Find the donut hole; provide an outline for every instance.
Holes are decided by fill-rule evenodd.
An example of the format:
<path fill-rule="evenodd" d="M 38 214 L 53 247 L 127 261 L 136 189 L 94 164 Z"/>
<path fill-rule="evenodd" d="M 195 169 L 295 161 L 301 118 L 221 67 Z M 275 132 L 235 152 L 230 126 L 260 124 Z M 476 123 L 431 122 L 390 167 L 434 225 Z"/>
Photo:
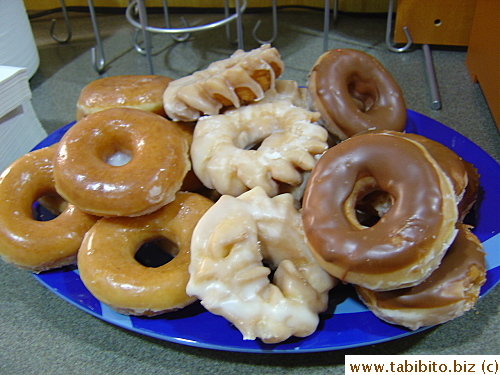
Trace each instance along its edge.
<path fill-rule="evenodd" d="M 258 150 L 261 146 L 264 140 L 270 136 L 270 133 L 260 134 L 249 134 L 249 132 L 242 132 L 234 141 L 234 145 L 239 148 L 246 151 L 251 150 Z"/>
<path fill-rule="evenodd" d="M 376 87 L 372 84 L 368 82 L 361 80 L 358 76 L 354 75 L 349 82 L 347 86 L 349 94 L 352 100 L 356 106 L 361 112 L 366 113 L 373 107 L 377 100 L 377 92 Z"/>
<path fill-rule="evenodd" d="M 44 194 L 37 199 L 32 206 L 32 216 L 34 220 L 39 221 L 49 221 L 54 219 L 62 213 L 66 209 L 67 203 L 60 195 L 55 192 L 49 192 Z"/>
<path fill-rule="evenodd" d="M 105 143 L 101 145 L 97 145 L 97 154 L 103 162 L 111 166 L 119 167 L 127 164 L 132 159 L 133 153 L 134 148 L 132 140 L 128 134 L 122 135 L 119 137 L 117 135 Z"/>
<path fill-rule="evenodd" d="M 143 266 L 151 268 L 156 268 L 164 265 L 171 261 L 179 251 L 178 246 L 174 243 L 166 238 L 158 238 L 147 241 L 140 246 L 134 255 L 134 259 Z"/>
<path fill-rule="evenodd" d="M 105 159 L 106 164 L 113 166 L 122 166 L 128 163 L 132 158 L 131 152 L 119 150 L 115 152 L 106 158 Z"/>
<path fill-rule="evenodd" d="M 356 182 L 352 191 L 346 202 L 345 210 L 346 216 L 352 224 L 360 229 L 374 226 L 390 209 L 393 203 L 391 195 L 387 192 L 381 189 L 373 177 L 368 176 L 360 179 Z"/>
<path fill-rule="evenodd" d="M 264 139 L 259 139 L 249 144 L 244 147 L 244 150 L 254 150 L 254 151 L 259 149 L 262 144 L 262 143 Z"/>
<path fill-rule="evenodd" d="M 370 227 L 376 224 L 385 214 L 390 208 L 392 204 L 391 196 L 387 192 L 380 190 L 376 190 L 360 197 L 356 202 L 355 208 L 356 218 L 360 225 L 366 227 Z"/>

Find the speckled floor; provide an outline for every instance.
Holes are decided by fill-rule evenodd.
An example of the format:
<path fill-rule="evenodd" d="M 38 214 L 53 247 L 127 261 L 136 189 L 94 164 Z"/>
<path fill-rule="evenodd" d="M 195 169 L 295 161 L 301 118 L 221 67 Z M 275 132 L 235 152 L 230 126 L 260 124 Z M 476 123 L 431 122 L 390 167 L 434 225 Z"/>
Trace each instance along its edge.
<path fill-rule="evenodd" d="M 405 53 L 395 53 L 388 50 L 385 43 L 386 15 L 357 15 L 340 13 L 336 22 L 330 27 L 328 48 L 356 48 L 372 54 L 389 70 L 402 88 L 408 108 L 424 114 L 453 128 L 482 146 L 493 158 L 500 159 L 500 138 L 479 86 L 472 83 L 464 64 L 466 53 L 465 48 L 446 48 L 432 47 L 432 54 L 442 102 L 442 110 L 433 110 L 430 106 L 430 95 L 426 79 L 423 50 L 418 46 Z M 82 87 L 92 80 L 104 76 L 123 74 L 148 74 L 150 70 L 146 57 L 135 50 L 133 42 L 134 29 L 121 14 L 117 15 L 98 13 L 97 19 L 103 41 L 107 69 L 102 76 L 98 74 L 91 63 L 90 48 L 96 45 L 89 14 L 70 12 L 73 35 L 70 42 L 63 44 L 56 43 L 49 35 L 50 18 L 59 18 L 55 31 L 59 37 L 64 38 L 64 23 L 57 14 L 34 19 L 32 25 L 41 58 L 40 68 L 31 81 L 33 92 L 33 104 L 43 125 L 50 132 L 74 119 L 75 104 Z M 153 34 L 154 73 L 165 75 L 175 79 L 206 67 L 211 62 L 228 57 L 237 47 L 234 21 L 231 25 L 231 42 L 227 39 L 225 27 L 194 33 L 186 42 L 175 42 L 168 34 Z M 285 63 L 284 79 L 292 79 L 303 85 L 314 62 L 323 51 L 323 12 L 319 10 L 289 9 L 278 12 L 278 36 L 272 44 L 279 50 Z M 262 40 L 271 37 L 271 12 L 243 14 L 244 46 L 246 50 L 258 47 L 258 43 L 253 39 L 251 31 L 256 21 L 262 19 L 262 27 L 258 35 Z M 221 14 L 182 14 L 190 25 L 204 24 L 223 18 Z M 162 15 L 149 12 L 149 24 L 160 28 L 164 25 Z M 179 25 L 180 14 L 170 14 L 173 26 Z"/>

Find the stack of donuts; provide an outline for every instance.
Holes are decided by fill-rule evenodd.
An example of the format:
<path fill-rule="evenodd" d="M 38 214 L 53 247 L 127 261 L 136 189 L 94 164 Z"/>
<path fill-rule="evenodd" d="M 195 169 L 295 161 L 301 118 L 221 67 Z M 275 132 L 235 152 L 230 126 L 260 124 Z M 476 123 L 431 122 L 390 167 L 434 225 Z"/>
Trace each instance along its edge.
<path fill-rule="evenodd" d="M 0 175 L 0 254 L 5 261 L 36 273 L 72 264 L 77 266 L 82 282 L 96 298 L 122 314 L 152 316 L 183 308 L 197 300 L 211 313 L 223 316 L 240 331 L 244 339 L 273 343 L 313 334 L 338 282 L 352 284 L 363 302 L 381 319 L 413 329 L 453 319 L 474 305 L 485 276 L 483 247 L 462 220 L 475 202 L 479 181 L 475 169 L 444 146 L 421 136 L 405 133 L 406 109 L 401 90 L 381 64 L 368 54 L 355 50 L 331 50 L 319 57 L 309 74 L 307 88 L 301 88 L 293 81 L 279 79 L 285 68 L 278 51 L 267 44 L 248 52 L 237 50 L 230 58 L 210 64 L 206 69 L 176 80 L 160 76 L 117 76 L 98 79 L 82 89 L 77 104 L 77 121 L 54 146 L 30 152 L 14 162 Z M 173 259 L 153 265 L 138 257 L 139 249 L 153 243 Z M 56 214 L 52 221 L 39 221 L 33 218 L 32 204 L 40 204 Z"/>

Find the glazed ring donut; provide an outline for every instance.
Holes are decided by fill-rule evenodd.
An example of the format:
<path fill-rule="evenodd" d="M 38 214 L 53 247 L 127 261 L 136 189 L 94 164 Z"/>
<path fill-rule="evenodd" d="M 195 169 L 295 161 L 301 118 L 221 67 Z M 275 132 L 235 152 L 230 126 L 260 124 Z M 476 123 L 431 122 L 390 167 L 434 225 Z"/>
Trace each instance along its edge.
<path fill-rule="evenodd" d="M 257 187 L 237 197 L 224 195 L 212 206 L 198 223 L 193 233 L 191 249 L 190 278 L 187 287 L 187 293 L 198 297 L 205 308 L 216 315 L 220 315 L 236 326 L 246 340 L 260 339 L 267 343 L 281 342 L 292 336 L 304 337 L 314 333 L 319 321 L 318 314 L 327 308 L 329 291 L 335 284 L 335 280 L 319 266 L 310 253 L 305 243 L 300 214 L 293 206 L 293 199 L 290 194 L 282 194 L 270 199 L 261 187 Z M 271 283 L 269 279 L 270 269 L 262 263 L 264 259 L 275 272 Z"/>
<path fill-rule="evenodd" d="M 405 137 L 417 142 L 426 148 L 426 149 L 449 178 L 453 186 L 459 210 L 459 218 L 465 216 L 471 205 L 475 201 L 474 192 L 477 192 L 477 176 L 475 179 L 474 172 L 475 168 L 468 166 L 466 162 L 453 151 L 440 143 L 418 134 L 397 132 L 386 130 L 376 130 L 363 133 L 379 133 L 396 136 Z M 380 194 L 374 203 L 380 217 L 390 208 L 390 202 L 384 202 Z M 469 185 L 469 191 L 466 197 L 466 192 Z M 469 184 L 469 176 L 471 176 L 470 187 Z M 386 198 L 391 199 L 386 194 Z"/>
<path fill-rule="evenodd" d="M 75 263 L 77 253 L 84 235 L 94 224 L 98 218 L 82 212 L 73 205 L 66 205 L 62 213 L 54 219 L 47 221 L 39 221 L 33 218 L 32 206 L 37 200 L 47 195 L 55 194 L 54 182 L 52 172 L 52 161 L 54 154 L 54 148 L 48 147 L 25 154 L 11 164 L 0 176 L 0 199 L 2 206 L 0 213 L 0 254 L 3 260 L 20 268 L 27 269 L 36 273 Z"/>
<path fill-rule="evenodd" d="M 451 182 L 426 149 L 418 143 L 406 138 L 383 134 L 364 134 L 349 139 L 329 149 L 320 159 L 311 173 L 304 195 L 302 214 L 307 241 L 313 253 L 322 266 L 334 276 L 345 282 L 359 285 L 374 290 L 389 290 L 418 284 L 436 268 L 456 234 L 455 224 L 458 216 L 455 196 Z M 393 204 L 384 216 L 373 226 L 365 227 L 357 219 L 355 209 L 357 201 L 375 189 L 385 192 L 391 196 Z"/>
<path fill-rule="evenodd" d="M 267 44 L 248 52 L 239 49 L 227 59 L 214 62 L 205 69 L 171 82 L 164 93 L 163 100 L 166 113 L 169 118 L 175 121 L 194 121 L 203 115 L 214 115 L 220 113 L 222 108 L 232 106 L 237 107 L 263 98 L 265 92 L 274 87 L 275 81 L 280 76 L 284 69 L 284 65 L 277 50 Z"/>
<path fill-rule="evenodd" d="M 311 98 L 311 104 L 312 109 L 321 113 L 321 121 L 329 132 L 343 140 L 357 133 L 371 129 L 383 129 L 403 131 L 406 123 L 406 106 L 401 89 L 387 70 L 383 67 L 379 61 L 370 55 L 354 49 L 332 49 L 322 54 L 315 63 L 309 75 L 307 84 L 308 92 Z"/>
<path fill-rule="evenodd" d="M 193 143 L 191 149 L 191 157 L 194 172 L 206 187 L 215 189 L 221 194 L 238 195 L 257 186 L 261 186 L 270 196 L 278 195 L 280 183 L 292 186 L 300 185 L 303 180 L 303 173 L 311 170 L 316 162 L 315 156 L 324 152 L 327 148 L 327 131 L 315 122 L 319 114 L 293 105 L 289 100 L 265 103 L 257 103 L 229 111 L 222 115 L 206 116 L 200 119 L 195 127 Z"/>
<path fill-rule="evenodd" d="M 458 205 L 459 215 L 459 221 L 463 222 L 470 211 L 476 202 L 478 197 L 479 191 L 479 174 L 477 170 L 474 165 L 464 160 L 462 160 L 464 164 L 467 171 L 467 180 L 468 182 L 463 196 Z"/>
<path fill-rule="evenodd" d="M 163 106 L 163 94 L 172 79 L 168 77 L 156 75 L 118 75 L 97 79 L 87 84 L 81 91 L 77 101 L 77 106 L 76 119 L 78 120 L 90 114 L 109 108 L 122 107 L 133 108 L 151 112 L 162 116 L 166 116 Z"/>
<path fill-rule="evenodd" d="M 137 216 L 149 213 L 172 201 L 182 185 L 185 176 L 190 167 L 188 141 L 178 128 L 177 124 L 155 114 L 136 109 L 122 108 L 112 108 L 89 115 L 78 122 L 65 133 L 59 143 L 54 162 L 54 175 L 57 192 L 66 200 L 72 203 L 85 212 L 101 216 Z M 117 155 L 125 155 L 129 160 L 122 160 L 116 164 Z"/>
<path fill-rule="evenodd" d="M 459 224 L 459 230 L 457 236 L 437 269 L 426 279 L 418 285 L 393 291 L 376 292 L 357 286 L 356 290 L 361 299 L 374 314 L 383 320 L 391 323 L 401 325 L 414 330 L 424 326 L 430 326 L 443 323 L 459 316 L 471 309 L 479 298 L 480 288 L 485 282 L 485 254 L 481 244 L 475 235 L 464 225 Z"/>
<path fill-rule="evenodd" d="M 78 255 L 78 265 L 80 278 L 92 295 L 115 310 L 123 314 L 152 316 L 184 307 L 197 299 L 187 295 L 185 289 L 189 277 L 188 270 L 190 259 L 190 246 L 192 232 L 197 222 L 213 203 L 209 199 L 195 193 L 179 192 L 175 200 L 153 213 L 135 218 L 128 217 L 104 218 L 98 221 L 85 238 Z M 142 245 L 151 242 L 157 243 L 174 256 L 172 260 L 158 267 L 148 267 L 136 260 L 135 255 Z M 174 246 L 166 246 L 170 243 Z"/>
<path fill-rule="evenodd" d="M 411 133 L 400 133 L 388 131 L 390 133 L 408 138 L 420 143 L 430 154 L 436 161 L 446 174 L 450 180 L 453 186 L 457 202 L 461 201 L 465 193 L 466 188 L 468 184 L 468 173 L 467 168 L 462 159 L 453 151 L 440 143 L 423 136 Z"/>

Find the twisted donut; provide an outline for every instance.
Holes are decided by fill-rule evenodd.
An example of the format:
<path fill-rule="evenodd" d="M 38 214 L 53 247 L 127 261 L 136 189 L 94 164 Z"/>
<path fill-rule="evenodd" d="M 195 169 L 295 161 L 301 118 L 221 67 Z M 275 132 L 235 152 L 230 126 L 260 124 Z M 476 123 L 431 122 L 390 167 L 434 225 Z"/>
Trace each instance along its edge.
<path fill-rule="evenodd" d="M 206 187 L 216 189 L 219 193 L 236 196 L 259 185 L 271 196 L 279 194 L 280 183 L 292 186 L 300 185 L 303 180 L 303 172 L 311 170 L 316 162 L 315 157 L 327 149 L 327 130 L 315 123 L 319 114 L 295 106 L 288 101 L 278 101 L 265 103 L 257 103 L 227 112 L 223 115 L 207 116 L 200 119 L 195 128 L 191 152 L 191 158 L 194 172 Z"/>
<path fill-rule="evenodd" d="M 239 49 L 227 59 L 214 62 L 205 69 L 174 81 L 169 84 L 163 95 L 164 107 L 169 118 L 175 121 L 194 121 L 203 115 L 217 115 L 223 107 L 233 106 L 237 107 L 261 99 L 266 91 L 274 86 L 275 79 L 279 77 L 284 69 L 284 65 L 277 50 L 267 44 L 248 52 Z"/>
<path fill-rule="evenodd" d="M 319 321 L 318 314 L 327 308 L 328 292 L 336 282 L 317 264 L 305 244 L 300 215 L 293 206 L 293 199 L 290 194 L 282 194 L 270 199 L 261 187 L 257 187 L 237 197 L 223 196 L 212 206 L 198 223 L 193 233 L 191 249 L 190 279 L 187 285 L 187 293 L 197 296 L 210 312 L 224 317 L 238 328 L 246 340 L 252 340 L 258 337 L 267 343 L 281 342 L 292 336 L 306 337 L 315 331 Z M 275 270 L 272 284 L 268 277 L 271 270 L 263 264 L 263 259 Z"/>

